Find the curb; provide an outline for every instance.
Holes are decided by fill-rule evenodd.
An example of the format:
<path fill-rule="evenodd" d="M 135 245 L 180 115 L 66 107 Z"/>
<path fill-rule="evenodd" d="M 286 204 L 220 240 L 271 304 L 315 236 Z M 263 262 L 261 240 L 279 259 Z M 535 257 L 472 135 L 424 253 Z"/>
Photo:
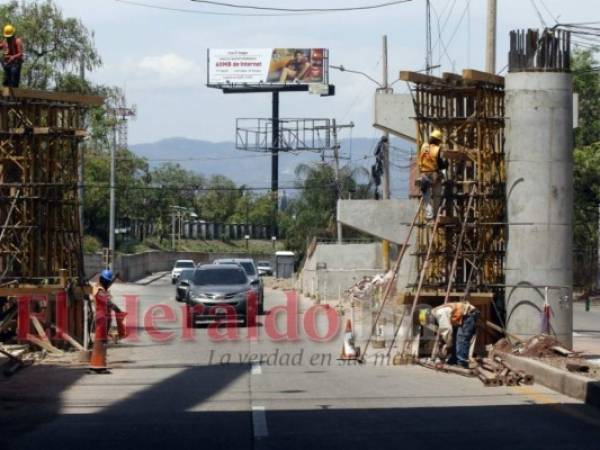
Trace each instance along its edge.
<path fill-rule="evenodd" d="M 560 393 L 583 401 L 587 404 L 600 407 L 600 382 L 591 379 L 583 376 L 571 373 L 530 358 L 516 356 L 508 353 L 500 352 L 496 352 L 499 356 L 507 361 L 509 365 L 518 370 L 522 370 L 535 377 L 535 382 Z"/>
<path fill-rule="evenodd" d="M 133 283 L 135 284 L 145 286 L 146 286 L 162 278 L 168 274 L 170 272 L 162 272 L 157 275 L 158 276 L 153 276 L 148 281 L 148 277 L 136 282 Z"/>

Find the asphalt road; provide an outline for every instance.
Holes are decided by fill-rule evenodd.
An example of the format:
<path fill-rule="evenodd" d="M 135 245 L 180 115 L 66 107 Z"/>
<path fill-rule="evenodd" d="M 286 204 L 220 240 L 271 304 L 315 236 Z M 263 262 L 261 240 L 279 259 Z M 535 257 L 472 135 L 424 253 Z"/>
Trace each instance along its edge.
<path fill-rule="evenodd" d="M 327 342 L 315 342 L 314 335 L 324 336 L 329 324 L 323 311 L 318 315 L 316 332 L 310 331 L 310 302 L 299 300 L 298 335 L 282 332 L 289 323 L 281 312 L 262 317 L 257 328 L 196 329 L 192 338 L 178 322 L 164 320 L 149 334 L 149 308 L 162 304 L 178 309 L 169 280 L 164 278 L 147 285 L 123 284 L 113 287 L 118 303 L 139 298 L 140 317 L 146 315 L 147 323 L 138 325 L 139 342 L 125 341 L 109 349 L 111 375 L 93 375 L 69 365 L 47 364 L 31 367 L 0 383 L 0 449 L 216 449 L 441 449 L 566 449 L 593 448 L 600 445 L 600 411 L 538 386 L 486 388 L 477 380 L 437 373 L 423 368 L 369 364 L 360 366 L 338 362 L 342 335 Z M 293 298 L 278 290 L 266 292 L 266 309 L 293 304 Z M 233 333 L 228 339 L 214 335 L 214 331 Z M 164 317 L 169 311 L 154 309 L 155 317 Z M 276 331 L 285 336 L 279 340 L 274 339 Z M 172 337 L 159 334 L 172 331 Z"/>

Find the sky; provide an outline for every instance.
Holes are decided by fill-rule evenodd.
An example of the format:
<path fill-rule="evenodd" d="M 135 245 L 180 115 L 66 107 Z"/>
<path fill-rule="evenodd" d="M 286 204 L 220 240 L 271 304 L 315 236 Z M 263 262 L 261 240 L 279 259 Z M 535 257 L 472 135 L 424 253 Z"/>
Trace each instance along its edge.
<path fill-rule="evenodd" d="M 95 33 L 95 42 L 103 61 L 102 68 L 89 75 L 95 81 L 124 88 L 129 103 L 137 107 L 137 117 L 129 126 L 129 144 L 151 142 L 170 137 L 182 137 L 212 141 L 232 141 L 235 136 L 235 118 L 240 117 L 269 117 L 271 105 L 269 94 L 224 95 L 218 90 L 206 87 L 206 48 L 260 48 L 282 47 L 299 48 L 324 47 L 330 49 L 330 63 L 366 73 L 377 80 L 382 78 L 381 40 L 384 34 L 388 36 L 390 81 L 397 79 L 400 70 L 422 70 L 425 64 L 425 0 L 415 0 L 395 6 L 368 11 L 270 17 L 245 17 L 219 16 L 151 9 L 114 0 L 54 0 L 67 16 L 77 17 Z M 465 68 L 483 69 L 487 0 L 432 0 L 434 63 L 443 65 L 436 71 L 460 71 Z M 281 94 L 281 117 L 337 118 L 338 123 L 354 122 L 353 136 L 374 137 L 380 133 L 373 128 L 373 95 L 376 85 L 363 76 L 331 70 L 330 81 L 336 85 L 336 96 L 323 98 L 305 93 Z M 600 20 L 600 2 L 596 0 L 498 0 L 498 72 L 507 64 L 508 32 L 513 29 L 541 26 L 541 19 L 532 4 L 537 4 L 544 21 L 552 25 L 555 19 L 570 23 Z M 382 0 L 305 0 L 301 2 L 284 0 L 230 0 L 238 4 L 302 8 L 344 7 L 382 3 Z M 205 6 L 188 0 L 131 0 L 138 3 L 199 11 L 226 12 L 247 11 Z M 393 85 L 397 92 L 407 91 L 403 82 Z"/>

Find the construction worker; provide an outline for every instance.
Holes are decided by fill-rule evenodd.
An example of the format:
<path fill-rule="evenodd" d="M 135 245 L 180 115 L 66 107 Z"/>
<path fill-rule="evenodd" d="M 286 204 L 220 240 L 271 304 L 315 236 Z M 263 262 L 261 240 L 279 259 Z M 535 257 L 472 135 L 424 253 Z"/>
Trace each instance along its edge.
<path fill-rule="evenodd" d="M 437 211 L 442 189 L 442 180 L 446 175 L 446 170 L 447 165 L 442 156 L 442 151 L 441 147 L 443 135 L 441 130 L 435 129 L 430 135 L 428 143 L 424 143 L 420 149 L 418 161 L 421 175 L 419 182 L 425 208 L 425 217 L 429 220 L 433 219 Z"/>
<path fill-rule="evenodd" d="M 476 326 L 479 315 L 479 311 L 472 305 L 468 301 L 463 302 L 449 302 L 434 308 L 431 313 L 438 327 L 438 333 L 443 343 L 440 353 L 441 358 L 446 360 L 447 364 L 457 364 L 468 369 L 469 363 L 469 353 L 471 341 L 476 331 Z"/>
<path fill-rule="evenodd" d="M 19 87 L 20 82 L 21 70 L 24 56 L 23 53 L 23 44 L 21 39 L 15 36 L 16 31 L 14 26 L 10 24 L 6 24 L 3 30 L 3 35 L 5 39 L 0 43 L 0 50 L 4 51 L 2 63 L 4 70 L 4 80 L 3 85 L 6 87 L 11 87 L 15 88 Z"/>
<path fill-rule="evenodd" d="M 98 283 L 94 286 L 93 297 L 95 302 L 96 316 L 96 334 L 100 334 L 100 336 L 96 336 L 96 339 L 106 340 L 107 339 L 111 324 L 111 307 L 112 303 L 109 291 L 113 281 L 113 273 L 109 268 L 101 272 Z"/>
<path fill-rule="evenodd" d="M 105 339 L 111 331 L 113 311 L 116 319 L 118 338 L 122 338 L 126 337 L 126 332 L 123 321 L 126 315 L 117 305 L 112 302 L 111 295 L 109 291 L 110 287 L 114 281 L 115 277 L 110 269 L 106 269 L 101 272 L 98 283 L 94 288 L 93 296 L 96 304 L 96 319 L 105 322 Z M 114 336 L 115 342 L 118 339 Z M 100 313 L 97 312 L 100 308 Z"/>

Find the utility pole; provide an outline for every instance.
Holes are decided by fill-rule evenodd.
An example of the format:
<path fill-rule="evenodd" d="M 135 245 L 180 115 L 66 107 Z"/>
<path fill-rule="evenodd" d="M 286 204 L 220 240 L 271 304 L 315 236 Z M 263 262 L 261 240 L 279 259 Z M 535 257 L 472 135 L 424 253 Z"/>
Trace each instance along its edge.
<path fill-rule="evenodd" d="M 271 178 L 272 180 L 271 191 L 273 199 L 272 238 L 278 236 L 278 195 L 279 173 L 279 148 L 280 144 L 279 139 L 279 91 L 272 91 L 272 140 L 271 157 L 272 163 Z"/>
<path fill-rule="evenodd" d="M 496 73 L 496 39 L 497 17 L 497 0 L 487 0 L 487 31 L 486 54 L 486 71 L 490 73 Z"/>
<path fill-rule="evenodd" d="M 78 177 L 78 181 L 79 186 L 78 188 L 79 214 L 80 230 L 81 238 L 83 241 L 84 229 L 84 208 L 83 204 L 84 200 L 84 168 L 85 146 L 85 141 L 82 141 L 79 147 L 79 156 Z M 80 60 L 80 79 L 82 86 L 85 84 L 85 66 L 84 57 L 85 56 L 81 55 Z"/>
<path fill-rule="evenodd" d="M 383 147 L 383 154 L 384 160 L 383 169 L 384 173 L 383 186 L 383 200 L 389 200 L 391 196 L 390 181 L 390 174 L 389 141 L 389 133 L 384 131 L 383 136 L 384 140 Z M 382 80 L 383 89 L 386 94 L 390 92 L 388 73 L 388 53 L 387 36 L 383 35 L 382 44 L 383 75 Z M 389 256 L 390 252 L 390 244 L 388 240 L 383 240 L 382 245 L 384 268 L 387 271 L 390 267 L 390 260 Z"/>
<path fill-rule="evenodd" d="M 110 195 L 109 218 L 109 252 L 111 256 L 109 263 L 109 267 L 113 270 L 115 254 L 115 218 L 116 214 L 115 179 L 116 163 L 115 156 L 117 149 L 118 117 L 115 110 L 114 112 L 113 141 L 110 151 L 110 178 L 109 187 Z"/>
<path fill-rule="evenodd" d="M 598 232 L 598 239 L 597 262 L 596 283 L 596 289 L 600 290 L 600 203 L 598 206 L 599 213 Z"/>
<path fill-rule="evenodd" d="M 337 201 L 339 202 L 341 195 L 340 177 L 339 170 L 339 147 L 337 131 L 337 126 L 336 119 L 332 119 L 332 135 L 333 141 L 334 163 L 334 173 L 336 185 L 336 193 Z M 338 218 L 336 217 L 337 235 L 337 242 L 340 246 L 343 242 L 342 229 L 342 225 Z M 337 216 L 337 204 L 336 206 L 336 216 Z"/>
<path fill-rule="evenodd" d="M 113 143 L 110 150 L 110 181 L 109 185 L 110 195 L 109 224 L 109 248 L 111 256 L 110 268 L 113 269 L 115 254 L 115 233 L 116 211 L 115 173 L 116 171 L 116 153 L 118 149 L 119 133 L 123 133 L 126 138 L 127 118 L 136 116 L 136 109 L 134 105 L 131 109 L 124 104 L 124 99 L 120 99 L 121 105 L 113 107 L 111 110 L 113 117 Z M 121 145 L 127 147 L 126 139 L 124 139 Z"/>
<path fill-rule="evenodd" d="M 176 218 L 175 213 L 176 215 L 176 211 L 174 208 L 171 214 L 171 233 L 172 249 L 174 250 L 176 249 L 175 238 L 175 230 Z"/>
<path fill-rule="evenodd" d="M 426 0 L 426 54 L 425 69 L 427 74 L 431 74 L 433 63 L 432 37 L 431 30 L 431 4 L 430 0 Z"/>

